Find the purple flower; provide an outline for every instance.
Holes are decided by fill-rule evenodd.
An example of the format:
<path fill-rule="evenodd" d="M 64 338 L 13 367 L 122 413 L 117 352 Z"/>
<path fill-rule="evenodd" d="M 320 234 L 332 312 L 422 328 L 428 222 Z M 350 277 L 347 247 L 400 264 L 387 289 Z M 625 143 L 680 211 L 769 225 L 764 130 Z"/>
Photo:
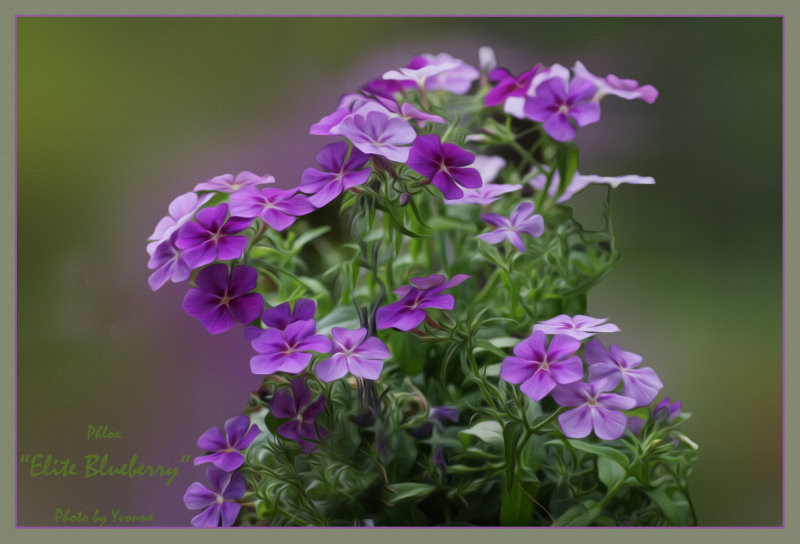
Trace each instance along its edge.
<path fill-rule="evenodd" d="M 302 372 L 307 366 L 314 355 L 310 352 L 328 353 L 332 348 L 328 337 L 316 334 L 316 325 L 313 319 L 292 322 L 283 330 L 271 328 L 250 337 L 252 347 L 260 354 L 250 358 L 251 373 L 263 375 L 268 375 L 280 371 L 295 374 Z"/>
<path fill-rule="evenodd" d="M 291 381 L 291 392 L 286 389 L 280 389 L 274 395 L 270 404 L 271 413 L 278 418 L 289 418 L 289 420 L 278 427 L 278 433 L 285 438 L 298 442 L 305 454 L 309 454 L 317 446 L 310 440 L 317 440 L 323 438 L 327 434 L 325 430 L 315 424 L 315 419 L 322 411 L 327 403 L 324 395 L 311 402 L 311 392 L 303 378 L 297 378 Z"/>
<path fill-rule="evenodd" d="M 207 477 L 211 485 L 211 489 L 206 488 L 202 483 L 194 482 L 188 488 L 183 499 L 187 508 L 191 510 L 206 509 L 191 519 L 192 525 L 196 527 L 217 527 L 221 523 L 223 527 L 232 526 L 242 506 L 236 501 L 244 496 L 245 490 L 245 479 L 243 475 L 224 471 L 214 466 L 209 466 L 206 472 Z"/>
<path fill-rule="evenodd" d="M 559 64 L 554 64 L 548 67 L 543 68 L 536 73 L 530 82 L 524 96 L 508 96 L 505 101 L 503 108 L 504 112 L 521 119 L 527 118 L 524 110 L 525 104 L 528 97 L 536 96 L 536 90 L 539 84 L 548 79 L 556 77 L 566 80 L 570 79 L 570 70 Z"/>
<path fill-rule="evenodd" d="M 332 337 L 332 355 L 318 363 L 315 368 L 316 375 L 324 382 L 329 382 L 342 377 L 348 373 L 366 379 L 375 380 L 379 378 L 385 360 L 392 355 L 385 344 L 376 337 L 366 338 L 367 329 L 363 328 L 352 330 L 337 327 L 333 327 L 331 331 Z"/>
<path fill-rule="evenodd" d="M 168 280 L 175 282 L 180 282 L 189 278 L 191 274 L 191 269 L 182 254 L 182 250 L 176 246 L 176 240 L 179 232 L 174 231 L 169 238 L 157 246 L 148 263 L 148 268 L 155 270 L 148 278 L 148 282 L 152 290 L 155 291 L 161 287 Z"/>
<path fill-rule="evenodd" d="M 604 333 L 619 332 L 620 330 L 616 325 L 609 323 L 605 323 L 608 318 L 602 319 L 598 319 L 583 315 L 576 315 L 573 317 L 563 314 L 534 325 L 533 330 L 539 330 L 547 334 L 564 334 L 572 337 L 578 340 L 583 340 L 592 336 L 597 333 Z"/>
<path fill-rule="evenodd" d="M 494 213 L 481 214 L 481 220 L 498 228 L 490 232 L 478 235 L 476 237 L 490 244 L 498 244 L 507 239 L 519 252 L 524 252 L 526 248 L 520 234 L 524 233 L 536 238 L 542 235 L 545 229 L 543 218 L 539 215 L 533 215 L 534 205 L 529 202 L 521 202 L 508 218 Z"/>
<path fill-rule="evenodd" d="M 161 219 L 148 239 L 150 243 L 146 246 L 148 254 L 153 255 L 157 247 L 163 242 L 169 239 L 173 232 L 179 229 L 183 224 L 192 219 L 196 211 L 206 203 L 213 196 L 210 194 L 199 196 L 193 192 L 189 192 L 175 198 L 170 204 L 168 209 L 169 215 Z"/>
<path fill-rule="evenodd" d="M 294 223 L 297 217 L 313 212 L 315 208 L 309 203 L 305 195 L 295 194 L 297 189 L 284 190 L 276 188 L 268 188 L 258 189 L 254 187 L 246 187 L 235 193 L 230 198 L 230 206 L 231 214 L 239 217 L 248 218 L 261 217 L 269 226 L 278 231 L 283 231 Z"/>
<path fill-rule="evenodd" d="M 494 156 L 476 155 L 472 167 L 478 171 L 484 184 L 480 187 L 463 189 L 463 195 L 460 199 L 446 200 L 445 204 L 474 204 L 486 206 L 498 200 L 504 194 L 516 191 L 522 188 L 522 185 L 516 184 L 494 184 L 490 183 L 498 174 L 502 168 L 506 165 L 506 161 L 502 157 Z"/>
<path fill-rule="evenodd" d="M 597 88 L 591 81 L 581 78 L 574 78 L 569 82 L 559 77 L 553 77 L 542 82 L 536 89 L 536 96 L 527 98 L 524 108 L 525 114 L 533 120 L 543 122 L 545 131 L 556 140 L 563 142 L 575 139 L 576 131 L 571 120 L 581 127 L 599 120 L 600 116 L 600 108 L 597 102 L 593 101 Z"/>
<path fill-rule="evenodd" d="M 424 128 L 428 121 L 438 123 L 445 123 L 445 119 L 438 115 L 427 113 L 420 110 L 411 104 L 406 102 L 399 104 L 393 99 L 379 96 L 375 99 L 389 111 L 396 116 L 406 121 L 416 120 L 419 127 Z"/>
<path fill-rule="evenodd" d="M 501 364 L 500 377 L 512 384 L 523 384 L 519 387 L 522 392 L 536 401 L 540 401 L 559 384 L 567 384 L 581 380 L 584 374 L 581 359 L 576 354 L 581 345 L 580 341 L 565 335 L 555 335 L 547 346 L 546 335 L 540 331 L 533 331 L 532 335 L 518 344 L 513 349 L 515 356 L 506 357 Z"/>
<path fill-rule="evenodd" d="M 656 418 L 662 418 L 669 422 L 673 422 L 681 412 L 682 402 L 678 400 L 675 404 L 670 404 L 670 400 L 667 396 L 657 405 L 653 413 Z"/>
<path fill-rule="evenodd" d="M 621 381 L 623 385 L 623 395 L 636 401 L 636 406 L 644 406 L 649 404 L 655 397 L 663 385 L 654 370 L 650 368 L 636 368 L 642 363 L 642 357 L 636 354 L 624 351 L 612 343 L 607 351 L 598 339 L 594 338 L 585 344 L 584 357 L 588 365 L 588 377 L 590 381 L 605 380 L 612 389 Z"/>
<path fill-rule="evenodd" d="M 434 134 L 420 136 L 415 140 L 408 157 L 408 166 L 417 172 L 426 177 L 441 191 L 446 199 L 451 200 L 463 197 L 463 191 L 458 187 L 476 188 L 481 186 L 483 182 L 477 169 L 466 167 L 475 161 L 474 155 L 454 144 L 448 143 L 442 143 L 438 135 Z"/>
<path fill-rule="evenodd" d="M 380 155 L 392 161 L 405 162 L 408 158 L 410 148 L 404 146 L 412 142 L 416 137 L 416 133 L 409 123 L 397 117 L 377 111 L 371 111 L 364 114 L 360 112 L 344 119 L 339 127 L 340 133 L 347 138 L 361 151 L 368 154 Z"/>
<path fill-rule="evenodd" d="M 197 439 L 198 446 L 204 450 L 215 452 L 208 455 L 198 457 L 194 459 L 194 465 L 210 462 L 217 467 L 227 472 L 231 472 L 241 467 L 244 462 L 244 456 L 241 452 L 247 449 L 260 433 L 258 426 L 254 425 L 250 426 L 250 421 L 248 417 L 241 415 L 228 419 L 224 425 L 224 433 L 217 427 L 212 427 Z"/>
<path fill-rule="evenodd" d="M 651 85 L 645 85 L 639 86 L 637 80 L 627 79 L 622 79 L 612 74 L 607 75 L 604 79 L 589 72 L 581 62 L 577 61 L 572 69 L 577 77 L 585 78 L 598 86 L 598 95 L 596 98 L 597 101 L 605 95 L 613 95 L 627 100 L 640 99 L 650 104 L 654 103 L 658 96 L 658 91 Z"/>
<path fill-rule="evenodd" d="M 199 272 L 195 280 L 197 287 L 189 290 L 183 300 L 183 308 L 191 316 L 199 319 L 211 334 L 222 333 L 232 328 L 235 321 L 245 324 L 252 322 L 263 309 L 263 299 L 260 294 L 250 292 L 256 287 L 258 274 L 255 269 L 245 265 L 236 266 L 229 272 L 228 265 L 221 263 L 216 263 L 205 268 Z"/>
<path fill-rule="evenodd" d="M 534 77 L 541 68 L 541 64 L 537 64 L 532 70 L 523 73 L 519 76 L 515 77 L 507 70 L 503 68 L 496 69 L 491 72 L 490 78 L 498 83 L 485 97 L 484 102 L 487 107 L 495 106 L 504 102 L 508 97 L 524 97 Z"/>
<path fill-rule="evenodd" d="M 602 440 L 615 440 L 624 434 L 628 418 L 619 410 L 627 410 L 632 408 L 636 405 L 636 401 L 627 397 L 608 392 L 610 388 L 605 380 L 591 383 L 579 382 L 558 386 L 553 390 L 552 395 L 556 402 L 563 407 L 576 407 L 557 416 L 559 423 L 565 435 L 570 438 L 583 438 L 589 435 L 592 431 Z"/>
<path fill-rule="evenodd" d="M 346 119 L 352 117 L 357 114 L 365 115 L 369 112 L 374 111 L 388 115 L 395 116 L 388 109 L 375 100 L 359 94 L 347 94 L 341 98 L 336 111 L 329 115 L 324 117 L 318 122 L 312 125 L 310 129 L 310 134 L 317 135 L 329 135 L 327 136 L 339 135 L 342 122 Z"/>
<path fill-rule="evenodd" d="M 292 309 L 288 301 L 273 308 L 269 308 L 264 310 L 261 317 L 262 322 L 268 327 L 274 328 L 283 331 L 291 324 L 298 321 L 313 320 L 316 309 L 316 302 L 311 299 L 300 299 L 295 302 Z"/>
<path fill-rule="evenodd" d="M 456 286 L 471 276 L 463 274 L 458 274 L 448 281 L 444 275 L 433 275 L 423 278 L 411 278 L 411 284 L 396 289 L 394 293 L 402 297 L 399 301 L 379 308 L 376 317 L 376 323 L 377 329 L 385 329 L 393 327 L 403 331 L 409 331 L 418 326 L 426 317 L 426 309 L 431 308 L 450 310 L 454 308 L 455 301 L 452 295 L 446 294 L 439 294 L 444 290 Z"/>
<path fill-rule="evenodd" d="M 222 203 L 212 208 L 205 208 L 197 212 L 194 222 L 186 222 L 179 231 L 176 243 L 177 247 L 183 250 L 183 258 L 193 269 L 210 263 L 217 259 L 223 261 L 241 258 L 248 243 L 248 236 L 233 236 L 248 227 L 252 222 L 252 218 L 232 217 L 228 218 L 228 203 Z"/>
<path fill-rule="evenodd" d="M 591 184 L 606 184 L 616 188 L 623 183 L 630 184 L 654 184 L 655 180 L 651 177 L 644 177 L 636 175 L 612 176 L 583 175 L 576 171 L 573 176 L 569 186 L 563 192 L 556 202 L 561 203 L 566 202 L 579 192 Z M 534 189 L 541 191 L 545 189 L 547 181 L 547 175 L 544 173 L 538 173 L 529 182 Z M 554 171 L 548 194 L 549 198 L 555 198 L 558 194 L 560 182 L 560 176 L 558 172 Z"/>
<path fill-rule="evenodd" d="M 426 88 L 428 79 L 449 70 L 459 67 L 459 63 L 454 59 L 447 60 L 440 62 L 430 63 L 421 56 L 415 58 L 408 66 L 395 70 L 385 72 L 382 77 L 384 80 L 388 80 L 402 82 L 413 82 L 420 88 Z"/>
<path fill-rule="evenodd" d="M 423 54 L 413 58 L 406 70 L 415 70 L 419 72 L 435 67 L 435 71 L 426 77 L 424 85 L 428 90 L 443 90 L 455 94 L 464 94 L 468 92 L 473 82 L 481 76 L 479 70 L 465 63 L 460 59 L 456 59 L 446 53 L 441 53 L 437 55 Z"/>
<path fill-rule="evenodd" d="M 428 417 L 428 421 L 417 427 L 408 429 L 409 434 L 420 440 L 430 437 L 432 433 L 434 425 L 438 428 L 439 432 L 444 432 L 446 420 L 454 423 L 459 421 L 459 410 L 457 407 L 445 406 L 436 406 L 431 409 Z"/>
<path fill-rule="evenodd" d="M 275 183 L 275 178 L 270 175 L 259 176 L 249 171 L 243 171 L 234 176 L 231 174 L 225 174 L 214 177 L 195 186 L 194 191 L 214 191 L 228 193 L 233 193 L 244 187 Z"/>
<path fill-rule="evenodd" d="M 369 156 L 354 148 L 350 152 L 349 158 L 346 162 L 349 146 L 344 142 L 335 142 L 324 147 L 317 155 L 317 161 L 323 169 L 309 168 L 302 173 L 301 182 L 298 191 L 312 195 L 307 199 L 315 208 L 320 208 L 327 204 L 346 190 L 365 183 L 371 174 L 370 168 L 363 168 L 369 160 Z"/>

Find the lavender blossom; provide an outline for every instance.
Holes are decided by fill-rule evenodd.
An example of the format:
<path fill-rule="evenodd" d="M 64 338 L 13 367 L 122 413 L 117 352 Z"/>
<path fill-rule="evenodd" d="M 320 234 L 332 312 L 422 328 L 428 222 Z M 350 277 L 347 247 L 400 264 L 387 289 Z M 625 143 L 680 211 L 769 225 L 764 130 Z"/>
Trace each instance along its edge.
<path fill-rule="evenodd" d="M 521 202 L 508 218 L 494 213 L 481 214 L 481 219 L 490 225 L 496 226 L 496 230 L 486 233 L 477 235 L 476 237 L 490 244 L 499 244 L 507 239 L 519 252 L 526 252 L 526 247 L 521 237 L 521 232 L 537 238 L 542 235 L 545 229 L 544 220 L 540 215 L 533 215 L 534 209 L 533 203 L 527 202 Z"/>
<path fill-rule="evenodd" d="M 565 335 L 555 335 L 547 346 L 546 334 L 540 331 L 533 331 L 531 336 L 516 345 L 513 349 L 515 356 L 506 357 L 501 364 L 500 377 L 510 383 L 521 384 L 520 391 L 538 402 L 554 389 L 557 384 L 568 384 L 581 380 L 584 374 L 581 359 L 576 354 L 581 345 L 580 341 Z"/>
<path fill-rule="evenodd" d="M 592 100 L 597 90 L 597 86 L 587 79 L 579 78 L 574 78 L 568 83 L 565 79 L 554 77 L 541 82 L 536 89 L 536 96 L 526 98 L 524 113 L 534 121 L 543 122 L 545 131 L 554 139 L 561 142 L 573 140 L 577 134 L 572 121 L 581 127 L 600 120 L 600 106 Z"/>
<path fill-rule="evenodd" d="M 622 184 L 655 184 L 655 180 L 651 177 L 644 177 L 636 175 L 612 176 L 583 175 L 576 171 L 573 175 L 569 185 L 558 198 L 556 202 L 560 204 L 567 201 L 580 191 L 592 184 L 605 184 L 615 188 Z M 532 177 L 529 183 L 536 190 L 543 191 L 547 184 L 547 174 L 542 172 Z M 555 198 L 558 194 L 560 182 L 560 176 L 558 171 L 553 171 L 553 176 L 548 193 L 549 198 Z"/>
<path fill-rule="evenodd" d="M 327 204 L 346 190 L 364 183 L 368 180 L 371 173 L 370 168 L 363 168 L 369 160 L 369 156 L 354 148 L 349 150 L 349 146 L 344 142 L 337 142 L 327 145 L 317 154 L 317 161 L 323 169 L 309 168 L 302 173 L 299 191 L 310 195 L 307 200 L 316 208 L 320 208 Z"/>
<path fill-rule="evenodd" d="M 290 383 L 291 390 L 281 389 L 275 392 L 270 404 L 271 413 L 277 418 L 289 420 L 278 427 L 277 431 L 283 437 L 298 443 L 305 454 L 311 453 L 316 446 L 312 441 L 324 438 L 328 431 L 316 425 L 315 420 L 324 409 L 327 402 L 324 396 L 319 397 L 311 403 L 311 391 L 303 378 L 296 378 Z"/>
<path fill-rule="evenodd" d="M 211 490 L 198 482 L 192 483 L 188 488 L 183 499 L 187 508 L 191 510 L 205 509 L 191 520 L 192 525 L 196 527 L 217 527 L 221 523 L 223 527 L 228 527 L 233 525 L 242 506 L 237 501 L 243 497 L 245 492 L 245 479 L 243 475 L 224 471 L 214 466 L 209 466 L 206 472 L 207 477 L 211 485 Z"/>
<path fill-rule="evenodd" d="M 417 137 L 408 157 L 408 166 L 412 169 L 429 179 L 443 194 L 446 200 L 463 198 L 463 191 L 458 187 L 476 188 L 481 186 L 483 182 L 477 169 L 466 167 L 475 161 L 474 155 L 454 144 L 448 143 L 442 143 L 438 135 L 430 134 Z"/>
<path fill-rule="evenodd" d="M 579 381 L 568 385 L 559 385 L 552 392 L 553 399 L 563 407 L 575 407 L 558 416 L 558 420 L 564 434 L 569 438 L 585 438 L 593 431 L 602 440 L 614 440 L 622 436 L 626 430 L 627 416 L 619 410 L 632 409 L 636 404 L 636 400 L 609 392 L 613 388 L 604 380 L 588 383 Z"/>
<path fill-rule="evenodd" d="M 332 356 L 319 362 L 314 369 L 320 380 L 328 382 L 338 379 L 349 373 L 355 376 L 371 380 L 378 380 L 385 360 L 391 356 L 387 346 L 377 337 L 366 337 L 367 329 L 363 328 L 352 330 L 337 327 L 333 327 L 331 331 L 332 337 Z"/>
<path fill-rule="evenodd" d="M 194 191 L 214 191 L 228 193 L 234 193 L 244 187 L 275 183 L 275 178 L 270 175 L 259 176 L 249 171 L 243 171 L 238 173 L 235 177 L 231 174 L 225 174 L 213 177 L 206 181 L 200 183 L 195 186 Z"/>
<path fill-rule="evenodd" d="M 412 330 L 425 320 L 427 315 L 425 310 L 431 308 L 450 310 L 454 308 L 455 300 L 451 294 L 439 294 L 444 290 L 456 286 L 471 276 L 463 274 L 457 274 L 447 282 L 445 275 L 433 275 L 423 278 L 411 278 L 411 284 L 396 289 L 394 293 L 402 297 L 399 301 L 379 308 L 376 317 L 376 325 L 378 329 L 396 328 L 403 331 Z"/>
<path fill-rule="evenodd" d="M 592 336 L 597 333 L 604 333 L 619 332 L 620 330 L 616 325 L 609 323 L 605 323 L 608 318 L 602 319 L 598 319 L 583 315 L 576 315 L 573 317 L 563 314 L 542 322 L 535 324 L 532 330 L 539 330 L 547 334 L 564 334 L 572 337 L 578 340 L 583 340 Z"/>
<path fill-rule="evenodd" d="M 283 231 L 294 223 L 298 217 L 312 212 L 316 209 L 308 202 L 306 195 L 296 194 L 298 188 L 287 190 L 272 188 L 258 189 L 254 187 L 246 187 L 233 194 L 230 199 L 230 210 L 232 215 L 244 218 L 252 218 L 259 217 L 266 222 L 269 226 L 278 231 Z"/>
<path fill-rule="evenodd" d="M 636 401 L 636 406 L 649 405 L 663 385 L 654 370 L 650 368 L 636 368 L 642 363 L 642 357 L 634 353 L 624 351 L 612 343 L 607 351 L 598 339 L 594 338 L 585 344 L 584 357 L 588 365 L 588 376 L 590 381 L 605 380 L 611 388 L 615 387 L 621 380 L 623 385 L 623 395 Z"/>
<path fill-rule="evenodd" d="M 308 365 L 314 355 L 310 352 L 329 353 L 332 345 L 327 337 L 315 334 L 317 325 L 313 319 L 292 322 L 283 330 L 271 328 L 250 337 L 252 347 L 260 354 L 250 358 L 251 373 L 263 375 L 268 375 L 280 371 L 295 374 L 302 372 Z"/>
<path fill-rule="evenodd" d="M 668 396 L 660 401 L 653 411 L 654 417 L 663 419 L 670 423 L 674 421 L 677 418 L 681 411 L 682 406 L 682 402 L 678 401 L 671 405 L 669 397 Z"/>
<path fill-rule="evenodd" d="M 428 90 L 441 90 L 460 95 L 467 93 L 471 87 L 473 82 L 481 76 L 479 70 L 461 60 L 457 59 L 446 53 L 441 53 L 436 55 L 428 54 L 423 54 L 413 58 L 407 68 L 421 71 L 431 67 L 438 68 L 435 72 L 426 77 L 424 85 Z"/>
<path fill-rule="evenodd" d="M 239 217 L 228 217 L 228 203 L 222 203 L 212 208 L 205 208 L 197 212 L 194 222 L 186 222 L 178 232 L 176 243 L 177 247 L 183 250 L 183 258 L 193 269 L 210 263 L 217 259 L 223 261 L 241 258 L 248 243 L 248 236 L 234 236 L 244 230 L 252 223 L 252 219 Z"/>
<path fill-rule="evenodd" d="M 175 198 L 170 204 L 168 208 L 169 214 L 160 220 L 148 240 L 147 250 L 148 254 L 152 256 L 158 246 L 171 237 L 172 233 L 179 229 L 182 225 L 193 218 L 195 213 L 199 209 L 213 196 L 210 194 L 199 196 L 193 192 L 189 192 Z"/>
<path fill-rule="evenodd" d="M 227 472 L 231 472 L 241 467 L 244 462 L 242 451 L 246 450 L 261 432 L 257 425 L 251 425 L 248 417 L 241 415 L 228 419 L 224 425 L 224 433 L 217 427 L 212 427 L 197 439 L 198 446 L 204 450 L 214 452 L 208 455 L 198 457 L 194 459 L 194 466 L 204 463 L 210 463 Z"/>
<path fill-rule="evenodd" d="M 189 290 L 183 300 L 183 308 L 191 316 L 199 319 L 211 335 L 221 333 L 232 328 L 235 320 L 246 325 L 252 322 L 263 309 L 263 299 L 260 294 L 251 292 L 256 287 L 258 274 L 254 268 L 242 265 L 233 267 L 230 272 L 226 264 L 218 263 L 209 266 L 200 271 L 195 280 L 197 287 Z"/>
<path fill-rule="evenodd" d="M 581 62 L 577 61 L 573 68 L 576 77 L 584 78 L 595 84 L 598 88 L 598 92 L 594 99 L 598 101 L 605 95 L 613 95 L 627 100 L 640 99 L 650 104 L 654 103 L 658 96 L 658 91 L 651 85 L 644 85 L 640 86 L 636 80 L 619 78 L 613 74 L 609 74 L 604 78 L 599 77 L 589 72 Z"/>
<path fill-rule="evenodd" d="M 487 107 L 498 105 L 504 103 L 508 97 L 524 97 L 534 77 L 542 68 L 541 64 L 537 64 L 533 69 L 522 73 L 519 77 L 514 77 L 509 71 L 504 68 L 500 68 L 493 70 L 490 74 L 490 79 L 499 83 L 484 97 L 484 102 Z"/>
<path fill-rule="evenodd" d="M 413 142 L 416 137 L 416 133 L 409 123 L 397 117 L 377 111 L 371 111 L 365 114 L 359 113 L 344 119 L 339 128 L 339 132 L 348 139 L 363 153 L 379 155 L 396 162 L 405 162 L 409 155 L 409 148 L 404 146 Z"/>
<path fill-rule="evenodd" d="M 180 248 L 177 247 L 176 243 L 178 232 L 174 231 L 167 240 L 159 244 L 148 262 L 148 268 L 155 270 L 148 278 L 148 283 L 154 292 L 170 279 L 173 282 L 180 282 L 189 278 L 191 274 L 191 268 L 185 259 Z"/>

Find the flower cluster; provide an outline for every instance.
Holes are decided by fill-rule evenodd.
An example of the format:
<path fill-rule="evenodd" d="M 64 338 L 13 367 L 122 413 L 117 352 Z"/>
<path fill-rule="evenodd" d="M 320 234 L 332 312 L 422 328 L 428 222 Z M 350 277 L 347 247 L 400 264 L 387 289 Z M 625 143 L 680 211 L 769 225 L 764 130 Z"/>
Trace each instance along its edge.
<path fill-rule="evenodd" d="M 603 513 L 602 523 L 622 520 L 621 513 L 661 486 L 676 497 L 685 494 L 685 470 L 641 469 L 611 486 L 608 479 L 630 465 L 655 467 L 692 457 L 675 427 L 688 416 L 667 399 L 650 408 L 663 385 L 653 368 L 642 367 L 642 357 L 595 337 L 619 331 L 617 325 L 586 315 L 586 292 L 612 269 L 618 257 L 609 220 L 606 231 L 585 232 L 565 203 L 589 186 L 605 186 L 607 193 L 623 184 L 653 184 L 653 178 L 635 175 L 613 177 L 579 174 L 576 139 L 581 128 L 601 120 L 600 102 L 607 95 L 653 103 L 659 93 L 651 86 L 611 75 L 595 76 L 579 61 L 573 67 L 537 65 L 517 76 L 498 64 L 490 48 L 481 48 L 478 68 L 448 54 L 422 54 L 343 96 L 334 111 L 310 126 L 309 133 L 333 138 L 291 185 L 278 187 L 274 176 L 247 171 L 210 177 L 174 200 L 148 240 L 150 287 L 156 291 L 168 282 L 191 281 L 182 308 L 212 335 L 230 331 L 239 323 L 254 352 L 249 368 L 263 383 L 246 410 L 258 425 L 241 415 L 203 434 L 197 444 L 207 452 L 194 463 L 211 463 L 207 474 L 212 488 L 194 482 L 183 497 L 188 508 L 204 510 L 191 521 L 197 526 L 244 524 L 477 523 L 527 524 L 571 521 L 579 509 L 588 524 Z M 660 511 L 655 499 L 635 519 L 676 522 L 673 510 Z M 316 224 L 324 207 L 341 215 L 345 228 L 322 238 L 332 227 Z M 258 455 L 243 456 L 258 435 Z M 570 444 L 570 460 L 556 445 Z M 623 483 L 631 489 L 612 497 Z M 240 514 L 241 502 L 253 509 Z"/>
<path fill-rule="evenodd" d="M 204 509 L 191 520 L 192 525 L 198 527 L 217 527 L 221 523 L 224 528 L 233 524 L 241 508 L 239 501 L 245 495 L 245 477 L 236 471 L 244 464 L 244 452 L 261 433 L 257 425 L 250 425 L 250 420 L 245 416 L 236 416 L 226 420 L 223 433 L 217 426 L 211 428 L 198 438 L 197 444 L 200 448 L 213 453 L 195 458 L 194 465 L 211 463 L 206 473 L 211 489 L 198 482 L 191 483 L 184 496 L 184 502 L 187 508 L 193 510 Z"/>

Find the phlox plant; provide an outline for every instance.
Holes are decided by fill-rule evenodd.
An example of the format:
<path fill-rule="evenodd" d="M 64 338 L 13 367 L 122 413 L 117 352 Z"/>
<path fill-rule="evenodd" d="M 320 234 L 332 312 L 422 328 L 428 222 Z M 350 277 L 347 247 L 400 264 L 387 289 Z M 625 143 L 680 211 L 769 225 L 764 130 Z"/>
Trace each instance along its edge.
<path fill-rule="evenodd" d="M 263 379 L 242 412 L 199 437 L 196 465 L 207 464 L 208 485 L 195 481 L 183 496 L 194 526 L 265 525 L 353 526 L 512 525 L 696 525 L 687 483 L 698 446 L 678 429 L 690 415 L 660 395 L 665 385 L 643 357 L 614 342 L 619 327 L 606 317 L 588 315 L 587 293 L 615 267 L 618 257 L 612 226 L 611 192 L 621 184 L 653 184 L 652 177 L 584 175 L 578 172 L 577 130 L 601 119 L 601 102 L 610 97 L 654 103 L 658 94 L 654 87 L 612 75 L 596 76 L 581 64 L 537 66 L 517 76 L 497 65 L 491 48 L 481 48 L 477 68 L 447 54 L 422 54 L 342 97 L 334 111 L 310 126 L 310 134 L 333 137 L 290 189 L 276 187 L 274 177 L 245 171 L 211 177 L 175 199 L 148 241 L 150 286 L 155 291 L 167 282 L 190 282 L 182 307 L 211 334 L 236 334 L 253 347 L 249 370 Z M 573 215 L 570 198 L 592 184 L 605 187 L 605 229 L 586 231 Z"/>

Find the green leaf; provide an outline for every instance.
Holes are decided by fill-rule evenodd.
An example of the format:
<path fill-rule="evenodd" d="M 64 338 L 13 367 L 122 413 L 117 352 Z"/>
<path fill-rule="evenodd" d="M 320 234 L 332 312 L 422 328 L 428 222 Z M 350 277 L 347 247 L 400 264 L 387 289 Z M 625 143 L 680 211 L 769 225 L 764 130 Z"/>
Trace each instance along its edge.
<path fill-rule="evenodd" d="M 476 230 L 474 226 L 461 220 L 443 216 L 433 216 L 428 221 L 428 227 L 435 231 L 462 231 L 469 234 L 473 234 Z"/>
<path fill-rule="evenodd" d="M 568 442 L 573 448 L 605 458 L 615 462 L 624 467 L 629 464 L 628 458 L 621 452 L 613 448 L 590 443 L 575 439 L 569 439 Z"/>
<path fill-rule="evenodd" d="M 600 457 L 597 462 L 598 476 L 601 482 L 605 485 L 607 489 L 611 489 L 619 483 L 626 475 L 626 471 L 623 466 L 605 457 Z"/>
<path fill-rule="evenodd" d="M 523 493 L 522 487 L 519 482 L 511 482 L 510 491 L 503 487 L 501 499 L 500 524 L 504 526 L 525 526 L 530 524 L 534 506 L 533 502 Z"/>
<path fill-rule="evenodd" d="M 462 430 L 458 433 L 462 436 L 462 440 L 466 446 L 466 442 L 467 436 L 474 436 L 480 440 L 494 446 L 502 447 L 504 442 L 503 431 L 501 425 L 497 421 L 491 420 L 486 420 L 478 423 L 467 429 Z"/>
<path fill-rule="evenodd" d="M 596 501 L 588 500 L 583 503 L 574 506 L 569 509 L 556 520 L 556 525 L 561 526 L 588 526 L 601 513 L 602 509 L 598 507 Z"/>
<path fill-rule="evenodd" d="M 392 484 L 390 488 L 397 492 L 393 494 L 390 493 L 386 495 L 387 502 L 394 504 L 413 499 L 418 500 L 423 498 L 430 494 L 435 488 L 435 485 L 413 482 L 406 482 L 404 483 L 400 483 Z"/>
<path fill-rule="evenodd" d="M 662 489 L 653 489 L 651 490 L 645 490 L 645 492 L 662 511 L 672 526 L 681 526 L 681 517 L 680 512 L 677 507 Z"/>
<path fill-rule="evenodd" d="M 517 442 L 522 432 L 521 424 L 512 422 L 505 425 L 503 430 L 505 465 L 505 491 L 510 492 L 515 483 L 516 478 Z"/>
<path fill-rule="evenodd" d="M 307 243 L 324 234 L 330 231 L 331 227 L 326 225 L 305 232 L 296 239 L 292 245 L 292 252 L 295 253 L 299 252 Z"/>

